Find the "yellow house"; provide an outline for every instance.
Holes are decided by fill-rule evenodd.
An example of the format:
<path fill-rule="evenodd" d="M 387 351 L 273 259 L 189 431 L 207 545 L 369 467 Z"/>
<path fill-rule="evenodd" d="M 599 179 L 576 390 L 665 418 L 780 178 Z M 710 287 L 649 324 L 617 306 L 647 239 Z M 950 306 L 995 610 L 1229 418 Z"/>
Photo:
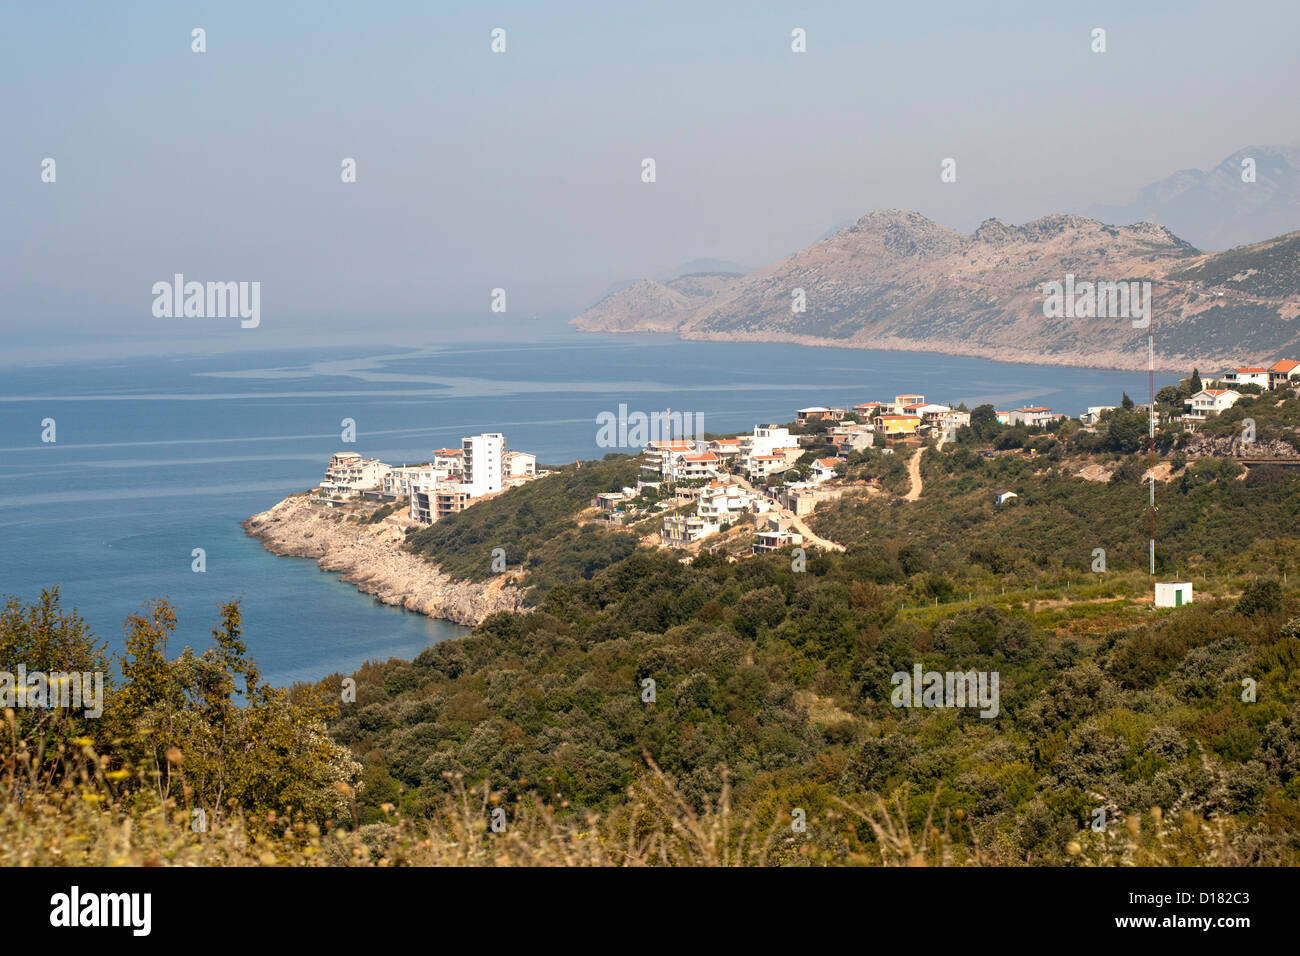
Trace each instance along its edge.
<path fill-rule="evenodd" d="M 909 435 L 914 434 L 922 421 L 920 417 L 909 415 L 902 415 L 885 414 L 876 416 L 873 420 L 876 431 L 886 436 Z"/>

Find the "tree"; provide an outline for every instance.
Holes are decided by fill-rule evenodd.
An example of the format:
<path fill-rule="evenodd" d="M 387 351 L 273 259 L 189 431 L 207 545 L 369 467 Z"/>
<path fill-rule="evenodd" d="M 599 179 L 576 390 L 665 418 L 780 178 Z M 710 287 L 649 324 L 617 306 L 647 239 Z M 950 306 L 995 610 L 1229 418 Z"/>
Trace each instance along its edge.
<path fill-rule="evenodd" d="M 1125 391 L 1122 396 L 1121 406 L 1125 410 L 1132 410 L 1134 407 L 1134 402 Z"/>
<path fill-rule="evenodd" d="M 1194 368 L 1191 378 L 1190 386 L 1191 394 L 1195 394 L 1203 389 L 1198 370 Z"/>

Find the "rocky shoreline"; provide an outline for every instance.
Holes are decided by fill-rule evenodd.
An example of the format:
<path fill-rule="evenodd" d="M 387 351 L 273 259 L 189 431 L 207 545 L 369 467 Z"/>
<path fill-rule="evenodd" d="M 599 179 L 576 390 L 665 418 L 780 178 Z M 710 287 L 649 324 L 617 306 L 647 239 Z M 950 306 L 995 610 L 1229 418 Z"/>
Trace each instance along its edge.
<path fill-rule="evenodd" d="M 359 523 L 354 516 L 373 513 L 374 508 L 350 506 L 336 507 L 314 502 L 309 495 L 292 496 L 241 523 L 247 534 L 259 540 L 268 551 L 279 556 L 314 558 L 322 570 L 340 574 L 342 581 L 355 585 L 361 592 L 372 595 L 380 602 L 471 627 L 497 611 L 522 611 L 523 592 L 500 577 L 486 582 L 456 581 L 429 562 L 403 549 L 406 530 L 413 522 L 399 513 L 372 524 Z"/>

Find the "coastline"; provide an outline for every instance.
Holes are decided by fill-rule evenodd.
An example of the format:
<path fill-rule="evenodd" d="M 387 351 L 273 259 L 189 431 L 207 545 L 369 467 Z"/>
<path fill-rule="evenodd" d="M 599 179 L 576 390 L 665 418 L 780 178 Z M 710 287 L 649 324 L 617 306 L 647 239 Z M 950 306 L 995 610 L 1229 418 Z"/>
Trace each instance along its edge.
<path fill-rule="evenodd" d="M 340 574 L 340 579 L 382 603 L 466 626 L 475 626 L 495 611 L 523 611 L 523 591 L 499 578 L 484 582 L 455 581 L 436 565 L 404 550 L 405 530 L 414 523 L 404 516 L 392 515 L 371 525 L 348 521 L 339 510 L 312 503 L 309 495 L 294 495 L 240 522 L 245 531 L 275 556 L 314 558 L 322 571 Z"/>
<path fill-rule="evenodd" d="M 1080 368 L 1107 371 L 1146 372 L 1148 368 L 1145 345 L 1137 354 L 1103 349 L 1086 355 L 1033 353 L 1017 348 L 982 346 L 968 342 L 933 341 L 927 342 L 891 337 L 883 337 L 865 341 L 822 338 L 791 333 L 717 332 L 639 327 L 613 329 L 574 323 L 578 332 L 613 335 L 672 335 L 682 341 L 784 344 L 863 351 L 899 352 L 921 354 L 943 354 L 994 361 L 1007 364 Z M 1237 358 L 1160 356 L 1157 337 L 1156 372 L 1185 374 L 1192 367 L 1218 368 L 1231 366 Z"/>

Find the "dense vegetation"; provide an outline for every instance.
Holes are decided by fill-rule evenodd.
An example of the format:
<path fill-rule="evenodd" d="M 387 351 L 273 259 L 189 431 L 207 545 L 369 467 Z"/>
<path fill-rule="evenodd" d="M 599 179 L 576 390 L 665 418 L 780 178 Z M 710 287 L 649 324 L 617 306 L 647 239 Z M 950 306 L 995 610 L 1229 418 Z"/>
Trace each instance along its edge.
<path fill-rule="evenodd" d="M 952 835 L 954 848 L 973 854 L 977 845 L 1001 862 L 1064 862 L 1074 853 L 1109 854 L 1105 840 L 1087 828 L 1098 806 L 1109 815 L 1174 812 L 1186 826 L 1185 861 L 1295 862 L 1300 834 L 1300 625 L 1295 602 L 1273 585 L 1246 601 L 1204 603 L 1172 613 L 1136 616 L 1113 604 L 1064 628 L 1050 615 L 978 604 L 925 621 L 900 611 L 904 563 L 887 550 L 813 558 L 801 574 L 780 554 L 739 562 L 703 554 L 687 567 L 667 553 L 641 552 L 587 581 L 554 588 L 530 615 L 495 615 L 464 640 L 438 644 L 410 662 L 391 661 L 360 672 L 358 704 L 344 707 L 332 730 L 364 763 L 361 799 L 371 820 L 389 802 L 418 817 L 436 809 L 459 780 L 488 781 L 507 807 L 534 794 L 574 815 L 623 813 L 627 788 L 644 777 L 646 753 L 672 778 L 692 807 L 704 808 L 730 776 L 736 801 L 759 829 L 786 827 L 796 807 L 822 822 L 806 834 L 822 859 L 845 859 L 874 847 L 872 834 L 824 819 L 847 800 L 894 794 L 915 826 L 932 808 L 966 824 Z M 1001 681 L 1001 711 L 991 720 L 962 709 L 897 709 L 890 704 L 891 676 L 918 663 L 938 671 L 997 670 Z M 1241 678 L 1257 682 L 1258 702 L 1242 702 Z"/>

